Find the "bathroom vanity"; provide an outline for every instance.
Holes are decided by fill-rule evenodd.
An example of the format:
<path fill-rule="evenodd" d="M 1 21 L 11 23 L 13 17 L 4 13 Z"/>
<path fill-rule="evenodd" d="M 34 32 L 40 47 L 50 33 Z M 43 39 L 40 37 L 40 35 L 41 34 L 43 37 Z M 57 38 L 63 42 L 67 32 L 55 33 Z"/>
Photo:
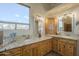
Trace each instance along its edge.
<path fill-rule="evenodd" d="M 0 54 L 4 55 L 8 56 L 6 55 L 10 56 L 12 55 L 13 56 L 41 56 L 45 55 L 51 51 L 52 51 L 52 42 L 51 38 L 53 37 L 46 37 L 48 38 L 43 37 L 45 38 L 34 39 L 36 40 L 30 39 L 25 41 L 21 43 L 17 42 L 11 44 L 7 46 L 3 48 L 3 50 Z M 4 48 L 5 48 L 7 49 L 5 50 Z"/>
<path fill-rule="evenodd" d="M 53 40 L 53 51 L 65 56 L 70 56 L 77 55 L 77 40 L 70 39 L 64 38 L 60 37 L 62 38 L 56 37 L 54 37 Z M 78 51 L 78 53 L 79 53 L 79 52 Z"/>
<path fill-rule="evenodd" d="M 6 51 L 4 48 L 1 52 L 1 54 L 7 55 L 18 56 L 43 56 L 49 53 L 50 52 L 54 52 L 64 56 L 75 56 L 79 55 L 79 50 L 78 52 L 79 49 L 78 44 L 79 46 L 79 42 L 78 38 L 66 36 L 54 35 L 50 35 L 52 36 L 41 37 L 43 38 L 38 38 L 34 40 L 33 39 L 27 40 L 23 41 L 25 42 L 20 43 L 16 42 L 6 46 L 5 49 L 6 47 Z"/>

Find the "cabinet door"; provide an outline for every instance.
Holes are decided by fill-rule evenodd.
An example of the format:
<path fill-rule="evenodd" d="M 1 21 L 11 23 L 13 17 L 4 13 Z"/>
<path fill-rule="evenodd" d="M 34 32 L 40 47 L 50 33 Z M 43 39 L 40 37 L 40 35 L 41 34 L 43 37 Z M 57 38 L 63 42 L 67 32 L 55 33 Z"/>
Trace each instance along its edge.
<path fill-rule="evenodd" d="M 73 56 L 74 54 L 74 50 L 75 46 L 72 44 L 68 44 L 70 43 L 66 44 L 65 51 L 65 55 L 68 56 Z"/>
<path fill-rule="evenodd" d="M 53 43 L 52 45 L 52 40 L 49 40 L 48 43 L 47 48 L 47 52 L 48 52 L 52 51 Z"/>
<path fill-rule="evenodd" d="M 41 48 L 44 46 L 39 46 L 38 51 L 38 55 L 40 56 L 44 55 L 44 50 L 43 52 L 44 48 Z"/>
<path fill-rule="evenodd" d="M 38 47 L 38 52 L 39 56 L 45 55 L 46 53 L 46 45 L 44 44 L 40 44 L 39 49 Z"/>
<path fill-rule="evenodd" d="M 23 51 L 23 56 L 38 56 L 38 45 L 40 44 L 37 43 L 35 44 L 33 44 L 22 47 Z"/>
<path fill-rule="evenodd" d="M 44 21 L 46 21 L 45 26 L 45 33 L 48 34 L 56 34 L 57 30 L 57 26 L 56 25 L 58 24 L 55 24 L 55 20 L 57 19 L 52 18 L 48 18 Z"/>
<path fill-rule="evenodd" d="M 59 40 L 58 43 L 58 53 L 61 53 L 59 54 L 64 55 L 65 49 L 65 41 L 61 40 Z"/>
<path fill-rule="evenodd" d="M 53 44 L 52 42 L 53 47 L 53 51 L 58 52 L 58 39 L 56 38 L 54 39 L 53 40 Z"/>
<path fill-rule="evenodd" d="M 38 52 L 39 56 L 45 55 L 46 54 L 52 50 L 52 46 L 50 45 L 52 45 L 52 41 L 51 40 L 48 40 L 40 42 L 40 44 L 38 48 Z"/>

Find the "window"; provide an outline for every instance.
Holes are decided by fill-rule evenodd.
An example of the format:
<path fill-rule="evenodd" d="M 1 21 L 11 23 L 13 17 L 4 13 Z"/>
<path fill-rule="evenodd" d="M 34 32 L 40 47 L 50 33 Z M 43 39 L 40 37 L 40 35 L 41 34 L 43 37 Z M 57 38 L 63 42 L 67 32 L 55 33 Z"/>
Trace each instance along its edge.
<path fill-rule="evenodd" d="M 3 29 L 3 23 L 0 23 L 0 29 Z"/>
<path fill-rule="evenodd" d="M 3 25 L 3 29 L 5 29 L 14 30 L 15 28 L 15 24 L 8 24 L 4 23 Z"/>
<path fill-rule="evenodd" d="M 14 30 L 15 28 L 15 24 L 11 24 L 5 23 L 0 23 L 0 29 L 2 29 L 7 30 L 5 29 Z"/>
<path fill-rule="evenodd" d="M 13 3 L 0 3 L 0 30 L 3 31 L 3 42 L 4 40 L 3 44 L 5 45 L 11 43 L 15 40 L 16 40 L 17 37 L 22 37 L 21 39 L 25 39 L 30 37 L 29 34 L 29 8 L 25 6 L 19 4 Z M 27 25 L 24 25 L 25 24 Z M 19 30 L 20 30 L 20 31 L 19 32 Z M 27 30 L 28 30 L 28 31 L 27 32 Z M 23 37 L 23 36 L 24 36 L 25 37 Z"/>
<path fill-rule="evenodd" d="M 11 22 L 24 23 L 28 23 L 29 25 L 29 8 L 18 4 L 12 3 L 1 3 L 0 6 L 0 21 Z"/>
<path fill-rule="evenodd" d="M 3 30 L 11 29 L 12 30 L 16 28 L 17 29 L 25 29 L 25 30 L 29 29 L 29 8 L 21 5 L 20 4 L 12 3 L 1 3 L 0 6 L 0 29 L 5 29 Z M 20 23 L 26 24 L 28 25 L 17 24 Z"/>
<path fill-rule="evenodd" d="M 3 29 L 10 29 L 10 25 L 9 24 L 5 24 L 4 22 L 3 27 Z"/>
<path fill-rule="evenodd" d="M 17 24 L 16 29 L 28 30 L 29 30 L 29 25 Z"/>
<path fill-rule="evenodd" d="M 15 29 L 15 24 L 8 24 L 10 25 L 10 29 L 13 29 L 11 30 Z"/>

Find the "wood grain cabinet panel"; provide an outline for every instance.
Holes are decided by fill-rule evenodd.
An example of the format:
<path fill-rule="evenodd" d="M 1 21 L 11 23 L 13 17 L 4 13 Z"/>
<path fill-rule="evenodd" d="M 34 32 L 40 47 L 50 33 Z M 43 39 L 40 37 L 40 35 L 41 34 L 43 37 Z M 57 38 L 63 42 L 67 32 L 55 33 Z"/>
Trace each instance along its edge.
<path fill-rule="evenodd" d="M 53 43 L 52 45 L 52 40 L 49 40 L 47 48 L 48 52 L 52 51 Z"/>
<path fill-rule="evenodd" d="M 52 41 L 50 40 L 47 40 L 40 42 L 40 44 L 38 48 L 38 55 L 41 56 L 46 54 L 52 50 Z"/>
<path fill-rule="evenodd" d="M 3 53 L 5 53 L 6 56 L 41 56 L 45 55 L 51 51 L 53 50 L 54 51 L 62 55 L 67 56 L 71 56 L 76 55 L 75 51 L 76 53 L 76 47 L 77 49 L 76 45 L 76 41 L 74 40 L 70 40 L 62 38 L 56 38 L 55 36 L 55 38 L 42 41 L 28 45 L 27 45 L 20 47 L 12 49 L 2 52 Z M 4 55 L 4 54 L 0 54 L 0 55 Z"/>
<path fill-rule="evenodd" d="M 57 30 L 57 21 L 56 20 L 58 19 L 54 18 L 46 18 L 45 23 L 45 33 L 48 34 L 56 34 Z"/>
<path fill-rule="evenodd" d="M 13 48 L 15 49 L 11 49 L 7 51 L 5 51 L 2 53 L 8 56 L 22 56 L 22 49 L 20 48 Z"/>
<path fill-rule="evenodd" d="M 53 47 L 53 51 L 58 52 L 58 39 L 56 38 L 54 38 L 52 43 Z"/>
<path fill-rule="evenodd" d="M 32 48 L 32 55 L 35 56 L 39 56 L 38 51 L 38 47 L 34 47 L 36 48 Z"/>
<path fill-rule="evenodd" d="M 67 44 L 65 50 L 65 55 L 68 56 L 73 56 L 74 54 L 74 46 L 70 44 Z"/>
<path fill-rule="evenodd" d="M 31 45 L 26 46 L 28 45 L 24 46 L 23 45 L 22 50 L 23 54 L 22 52 L 23 56 L 32 56 L 33 55 Z"/>
<path fill-rule="evenodd" d="M 52 50 L 52 43 L 51 39 L 47 40 L 46 40 L 39 42 L 28 45 L 27 45 L 17 48 L 11 49 L 0 53 L 5 53 L 7 57 L 8 56 L 42 56 L 46 54 Z M 0 54 L 0 55 L 4 55 L 5 54 Z"/>
<path fill-rule="evenodd" d="M 40 47 L 39 45 L 38 52 L 39 56 L 44 55 L 48 52 L 46 52 L 47 48 L 46 49 L 47 45 L 46 47 L 47 44 L 44 42 L 45 43 L 41 42 L 40 43 Z"/>
<path fill-rule="evenodd" d="M 61 38 L 54 38 L 53 41 L 52 45 L 53 43 L 53 51 L 54 51 L 60 54 L 61 55 L 67 56 L 71 56 L 76 55 L 76 47 L 77 49 L 76 45 L 76 41 L 74 40 L 67 39 Z"/>
<path fill-rule="evenodd" d="M 26 49 L 28 50 L 23 50 L 23 56 L 32 56 L 32 49 Z"/>
<path fill-rule="evenodd" d="M 65 55 L 67 56 L 71 56 L 75 55 L 76 49 L 76 45 L 75 41 L 68 41 L 70 42 L 66 43 L 65 48 Z"/>
<path fill-rule="evenodd" d="M 58 53 L 62 55 L 64 55 L 65 49 L 65 41 L 61 39 L 59 40 L 58 41 Z"/>

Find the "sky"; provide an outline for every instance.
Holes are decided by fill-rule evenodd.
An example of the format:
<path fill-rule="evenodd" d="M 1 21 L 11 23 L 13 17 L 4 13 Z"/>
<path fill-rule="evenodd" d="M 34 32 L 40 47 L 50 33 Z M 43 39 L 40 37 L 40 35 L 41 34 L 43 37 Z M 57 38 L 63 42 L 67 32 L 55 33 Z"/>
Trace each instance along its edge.
<path fill-rule="evenodd" d="M 29 8 L 15 3 L 0 3 L 0 21 L 4 21 L 13 22 L 25 23 L 29 23 Z"/>

